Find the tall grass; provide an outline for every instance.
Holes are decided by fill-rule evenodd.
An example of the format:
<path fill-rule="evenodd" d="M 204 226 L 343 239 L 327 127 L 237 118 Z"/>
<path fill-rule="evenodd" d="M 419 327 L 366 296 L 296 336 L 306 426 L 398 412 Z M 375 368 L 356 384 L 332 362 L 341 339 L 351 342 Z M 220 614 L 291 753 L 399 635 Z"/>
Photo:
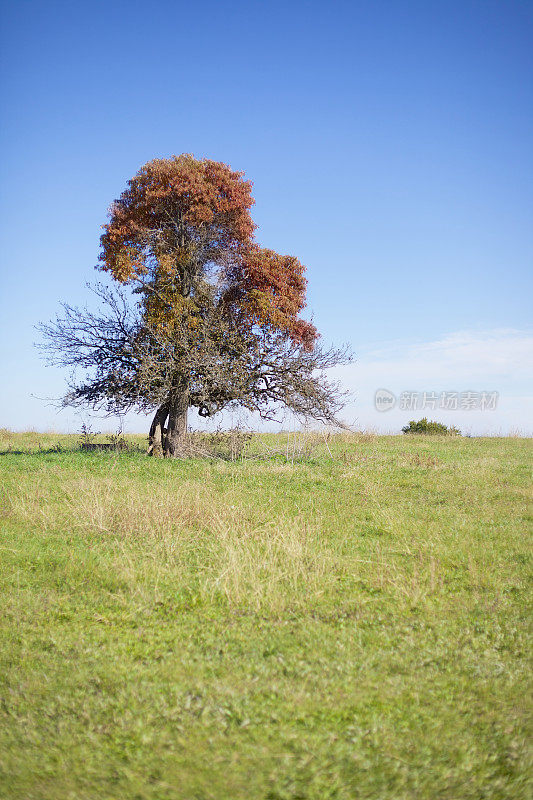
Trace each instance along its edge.
<path fill-rule="evenodd" d="M 0 435 L 0 530 L 2 621 L 0 625 L 0 796 L 8 798 L 270 798 L 338 798 L 526 798 L 530 790 L 527 757 L 531 586 L 531 442 L 523 439 L 461 439 L 345 434 L 302 447 L 285 434 L 258 436 L 243 459 L 153 460 L 140 453 L 81 453 L 74 438 L 33 434 Z"/>

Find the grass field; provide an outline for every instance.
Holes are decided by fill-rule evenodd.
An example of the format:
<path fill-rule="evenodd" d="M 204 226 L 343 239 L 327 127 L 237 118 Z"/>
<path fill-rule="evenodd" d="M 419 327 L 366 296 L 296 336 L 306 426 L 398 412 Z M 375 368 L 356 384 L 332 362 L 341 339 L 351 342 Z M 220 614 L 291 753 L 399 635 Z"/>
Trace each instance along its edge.
<path fill-rule="evenodd" d="M 532 788 L 527 746 L 531 727 L 530 628 L 531 566 L 530 441 L 523 439 L 471 439 L 343 435 L 319 447 L 303 462 L 281 455 L 230 462 L 218 460 L 158 461 L 137 453 L 80 453 L 74 436 L 0 434 L 1 619 L 0 644 L 0 797 L 6 800 L 219 800 L 288 800 L 530 798 Z M 250 455 L 267 445 L 288 451 L 282 435 L 251 442 Z"/>

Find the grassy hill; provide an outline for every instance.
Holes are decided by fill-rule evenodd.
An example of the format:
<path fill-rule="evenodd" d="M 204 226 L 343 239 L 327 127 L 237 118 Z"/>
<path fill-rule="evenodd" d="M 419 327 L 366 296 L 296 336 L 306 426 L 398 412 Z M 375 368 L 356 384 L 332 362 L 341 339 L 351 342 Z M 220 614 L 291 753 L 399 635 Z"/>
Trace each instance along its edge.
<path fill-rule="evenodd" d="M 301 460 L 294 442 L 281 435 L 257 437 L 244 460 L 152 460 L 139 453 L 81 453 L 73 436 L 4 433 L 0 434 L 1 621 L 0 626 L 0 797 L 30 800 L 205 800 L 290 800 L 529 798 L 526 742 L 531 714 L 530 646 L 531 518 L 529 514 L 531 440 L 343 435 L 317 445 Z"/>

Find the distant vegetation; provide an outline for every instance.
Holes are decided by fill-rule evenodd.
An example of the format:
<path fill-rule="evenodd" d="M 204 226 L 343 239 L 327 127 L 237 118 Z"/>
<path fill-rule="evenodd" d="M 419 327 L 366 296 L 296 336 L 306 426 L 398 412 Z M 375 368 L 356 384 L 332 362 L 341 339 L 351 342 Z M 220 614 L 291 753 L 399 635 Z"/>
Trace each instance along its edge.
<path fill-rule="evenodd" d="M 452 426 L 449 427 L 442 423 L 430 421 L 425 417 L 418 421 L 411 420 L 408 425 L 404 426 L 401 431 L 405 434 L 410 434 L 441 435 L 461 435 L 460 430 Z"/>

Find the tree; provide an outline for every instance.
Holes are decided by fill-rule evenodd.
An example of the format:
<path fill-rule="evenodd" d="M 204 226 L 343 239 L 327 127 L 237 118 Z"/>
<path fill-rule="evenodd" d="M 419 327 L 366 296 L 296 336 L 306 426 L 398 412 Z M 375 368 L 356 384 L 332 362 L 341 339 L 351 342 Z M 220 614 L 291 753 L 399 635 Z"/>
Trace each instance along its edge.
<path fill-rule="evenodd" d="M 274 413 L 273 406 L 281 404 L 301 414 L 331 423 L 342 404 L 338 387 L 327 382 L 324 370 L 349 358 L 349 352 L 319 347 L 316 327 L 298 316 L 305 306 L 306 272 L 299 260 L 261 247 L 254 241 L 251 183 L 222 163 L 183 155 L 149 162 L 128 182 L 127 188 L 113 204 L 102 236 L 99 269 L 110 274 L 117 288 L 95 287 L 103 309 L 95 313 L 64 305 L 65 316 L 42 328 L 52 362 L 86 371 L 81 383 L 74 372 L 63 405 L 87 404 L 114 413 L 132 409 L 155 410 L 149 436 L 149 451 L 155 455 L 176 455 L 186 432 L 188 409 L 195 406 L 202 417 L 211 416 L 229 405 L 239 404 L 268 418 Z"/>

